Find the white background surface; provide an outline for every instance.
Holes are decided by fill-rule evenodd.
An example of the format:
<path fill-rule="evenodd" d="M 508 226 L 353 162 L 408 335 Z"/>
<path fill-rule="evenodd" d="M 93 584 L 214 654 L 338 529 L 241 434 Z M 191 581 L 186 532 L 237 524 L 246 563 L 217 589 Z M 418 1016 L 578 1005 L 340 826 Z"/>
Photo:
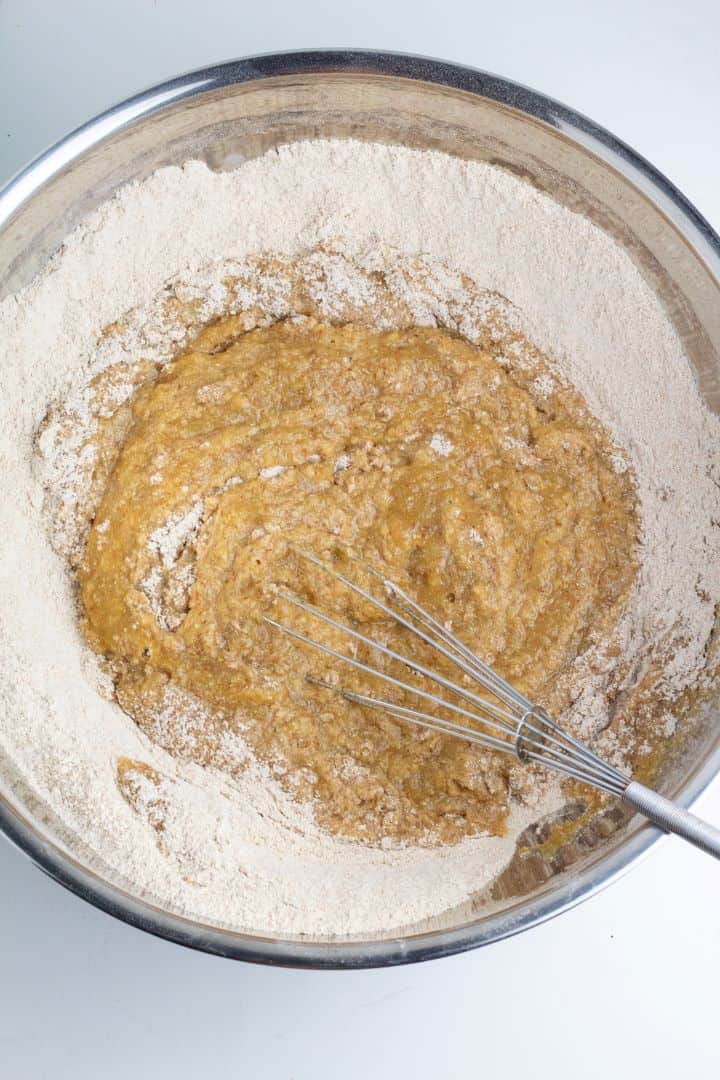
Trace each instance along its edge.
<path fill-rule="evenodd" d="M 717 1076 L 720 1065 L 720 865 L 675 840 L 663 841 L 636 870 L 600 896 L 551 923 L 484 950 L 411 968 L 353 973 L 316 973 L 264 969 L 195 954 L 122 925 L 63 891 L 0 838 L 0 1075 L 8 1080 L 221 1077 L 297 1080 L 355 1080 L 361 1078 L 552 1077 L 556 1080 L 640 1076 Z M 603 124 L 651 160 L 720 228 L 720 63 L 720 5 L 714 0 L 588 3 L 528 0 L 310 2 L 185 0 L 102 2 L 0 0 L 0 182 L 67 130 L 136 90 L 186 69 L 244 54 L 317 46 L 353 46 L 425 53 L 492 70 L 556 97 Z M 698 803 L 698 811 L 720 823 L 720 785 Z"/>

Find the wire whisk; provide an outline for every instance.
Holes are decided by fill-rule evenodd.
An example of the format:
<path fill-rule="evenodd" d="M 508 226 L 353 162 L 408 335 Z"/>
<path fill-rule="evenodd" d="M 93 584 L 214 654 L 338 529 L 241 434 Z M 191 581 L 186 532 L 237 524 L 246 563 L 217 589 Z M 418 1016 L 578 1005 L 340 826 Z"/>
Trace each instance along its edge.
<path fill-rule="evenodd" d="M 308 681 L 365 708 L 379 710 L 395 718 L 496 751 L 514 755 L 521 763 L 540 763 L 624 801 L 666 832 L 673 832 L 720 859 L 720 831 L 639 782 L 629 778 L 556 723 L 545 710 L 532 703 L 403 590 L 373 567 L 363 566 L 384 590 L 382 600 L 310 552 L 297 552 L 305 560 L 333 578 L 444 657 L 484 692 L 479 693 L 323 612 L 320 608 L 284 590 L 278 597 L 405 668 L 445 691 L 443 695 L 413 684 L 360 660 L 357 656 L 339 651 L 265 615 L 264 621 L 293 638 L 396 689 L 419 699 L 423 708 L 410 707 L 381 696 L 356 692 L 331 682 L 307 675 Z M 442 709 L 455 717 L 451 721 L 426 708 Z"/>

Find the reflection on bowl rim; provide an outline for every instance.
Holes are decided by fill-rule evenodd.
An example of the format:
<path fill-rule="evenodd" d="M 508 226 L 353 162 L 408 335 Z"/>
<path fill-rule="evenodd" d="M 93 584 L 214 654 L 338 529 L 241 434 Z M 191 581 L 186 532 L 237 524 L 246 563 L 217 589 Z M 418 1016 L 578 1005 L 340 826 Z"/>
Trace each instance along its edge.
<path fill-rule="evenodd" d="M 532 90 L 485 72 L 432 59 L 397 53 L 321 50 L 250 57 L 191 72 L 151 88 L 110 109 L 68 135 L 17 174 L 0 193 L 0 228 L 58 172 L 110 135 L 159 110 L 208 91 L 240 83 L 276 77 L 334 73 L 391 76 L 453 88 L 519 111 L 560 131 L 614 169 L 643 192 L 671 219 L 702 259 L 720 276 L 720 238 L 684 196 L 642 157 L 592 121 Z M 272 939 L 209 926 L 191 918 L 168 912 L 102 879 L 48 839 L 0 794 L 0 829 L 45 872 L 80 897 L 128 923 L 169 940 L 207 952 L 250 961 L 298 967 L 351 968 L 394 965 L 448 955 L 505 938 L 557 915 L 601 890 L 638 861 L 662 834 L 650 826 L 639 828 L 608 854 L 600 850 L 588 865 L 540 895 L 460 927 L 374 941 L 313 941 Z M 720 769 L 720 750 L 718 746 L 676 799 L 683 806 L 691 805 Z"/>

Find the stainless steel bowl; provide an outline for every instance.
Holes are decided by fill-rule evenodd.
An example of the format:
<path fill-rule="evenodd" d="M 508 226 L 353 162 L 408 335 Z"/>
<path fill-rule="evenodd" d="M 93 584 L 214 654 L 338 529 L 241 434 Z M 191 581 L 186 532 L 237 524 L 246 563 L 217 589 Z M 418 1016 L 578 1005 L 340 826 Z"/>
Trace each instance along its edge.
<path fill-rule="evenodd" d="M 626 248 L 661 300 L 683 340 L 707 403 L 717 411 L 720 404 L 720 239 L 687 200 L 647 162 L 594 123 L 535 92 L 483 72 L 428 59 L 387 53 L 322 51 L 271 55 L 246 59 L 190 73 L 142 93 L 89 122 L 32 163 L 0 193 L 0 297 L 28 283 L 82 217 L 126 183 L 166 165 L 197 157 L 214 169 L 228 169 L 279 144 L 309 137 L 348 137 L 438 149 L 467 158 L 489 160 L 509 169 L 599 224 Z M 0 753 L 0 828 L 41 867 L 76 894 L 131 924 L 180 943 L 224 956 L 295 966 L 352 967 L 405 963 L 453 953 L 506 937 L 561 912 L 607 885 L 640 857 L 659 836 L 656 830 L 615 812 L 605 813 L 554 859 L 537 853 L 517 862 L 490 896 L 434 920 L 432 925 L 380 940 L 282 940 L 202 923 L 167 910 L 158 898 L 139 894 L 84 849 L 81 837 L 70 836 Z M 668 764 L 662 790 L 687 806 L 720 769 L 720 727 L 711 708 L 693 724 L 693 732 Z"/>

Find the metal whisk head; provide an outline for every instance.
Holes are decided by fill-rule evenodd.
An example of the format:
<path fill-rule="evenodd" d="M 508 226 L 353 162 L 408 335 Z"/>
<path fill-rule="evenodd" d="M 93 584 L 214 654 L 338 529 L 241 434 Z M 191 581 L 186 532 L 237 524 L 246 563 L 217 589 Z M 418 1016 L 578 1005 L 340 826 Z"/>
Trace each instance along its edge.
<path fill-rule="evenodd" d="M 266 616 L 265 621 L 292 637 L 399 690 L 409 693 L 432 708 L 449 711 L 458 720 L 448 720 L 436 714 L 380 697 L 357 692 L 308 676 L 311 683 L 339 693 L 349 702 L 385 712 L 390 716 L 494 750 L 515 755 L 522 762 L 538 762 L 616 796 L 624 796 L 630 780 L 553 721 L 545 711 L 530 702 L 406 593 L 373 568 L 364 567 L 381 585 L 386 596 L 381 600 L 312 554 L 301 552 L 302 557 L 347 587 L 451 662 L 485 693 L 478 693 L 338 621 L 311 604 L 283 591 L 281 598 L 382 655 L 401 664 L 446 691 L 442 696 L 407 682 L 343 652 L 334 649 Z"/>

